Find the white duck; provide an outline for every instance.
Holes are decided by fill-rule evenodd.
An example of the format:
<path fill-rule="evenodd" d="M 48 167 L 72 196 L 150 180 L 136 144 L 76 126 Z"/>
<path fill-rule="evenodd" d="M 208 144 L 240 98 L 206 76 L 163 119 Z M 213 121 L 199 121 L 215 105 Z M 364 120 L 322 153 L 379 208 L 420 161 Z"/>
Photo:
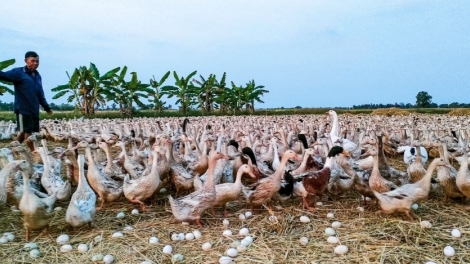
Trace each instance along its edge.
<path fill-rule="evenodd" d="M 72 197 L 66 212 L 65 221 L 73 227 L 79 227 L 88 224 L 91 229 L 92 222 L 95 216 L 96 210 L 95 203 L 96 205 L 96 195 L 93 190 L 89 185 L 85 177 L 85 170 L 84 168 L 85 158 L 83 154 L 79 154 L 78 159 L 79 177 L 78 182 L 78 186 Z"/>

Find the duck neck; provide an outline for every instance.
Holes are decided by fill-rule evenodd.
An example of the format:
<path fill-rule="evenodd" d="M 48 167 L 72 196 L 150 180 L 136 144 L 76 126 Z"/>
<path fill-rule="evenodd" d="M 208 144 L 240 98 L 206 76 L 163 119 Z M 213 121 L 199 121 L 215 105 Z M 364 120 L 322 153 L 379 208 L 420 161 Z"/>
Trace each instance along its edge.
<path fill-rule="evenodd" d="M 241 179 L 244 172 L 242 169 L 239 169 L 237 172 L 235 182 L 234 181 L 235 185 L 240 185 L 241 183 Z"/>
<path fill-rule="evenodd" d="M 324 167 L 326 167 L 331 168 L 332 166 L 333 161 L 334 157 L 329 157 L 329 155 L 326 159 Z"/>
<path fill-rule="evenodd" d="M 95 164 L 91 151 L 90 147 L 87 146 L 85 149 L 85 153 L 87 158 L 88 164 L 89 167 L 91 168 L 95 168 Z"/>
<path fill-rule="evenodd" d="M 464 148 L 464 152 L 462 156 L 462 161 L 461 161 L 459 170 L 457 176 L 457 178 L 467 178 L 468 168 L 468 155 L 466 150 Z"/>

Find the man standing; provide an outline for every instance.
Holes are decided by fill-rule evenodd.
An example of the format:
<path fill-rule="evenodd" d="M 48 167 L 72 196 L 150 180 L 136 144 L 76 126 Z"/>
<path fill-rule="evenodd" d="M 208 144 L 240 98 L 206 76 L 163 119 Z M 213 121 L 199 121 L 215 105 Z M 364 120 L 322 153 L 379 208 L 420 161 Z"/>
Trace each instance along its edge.
<path fill-rule="evenodd" d="M 28 51 L 25 55 L 25 60 L 26 66 L 15 68 L 9 71 L 5 72 L 0 71 L 0 80 L 11 82 L 14 84 L 14 109 L 17 119 L 17 124 L 18 136 L 17 140 L 21 143 L 34 132 L 39 132 L 39 105 L 41 105 L 48 114 L 52 114 L 50 107 L 45 98 L 42 83 L 41 77 L 37 69 L 39 65 L 39 57 L 37 53 L 33 51 Z M 32 152 L 34 149 L 32 142 L 28 142 L 28 146 Z"/>

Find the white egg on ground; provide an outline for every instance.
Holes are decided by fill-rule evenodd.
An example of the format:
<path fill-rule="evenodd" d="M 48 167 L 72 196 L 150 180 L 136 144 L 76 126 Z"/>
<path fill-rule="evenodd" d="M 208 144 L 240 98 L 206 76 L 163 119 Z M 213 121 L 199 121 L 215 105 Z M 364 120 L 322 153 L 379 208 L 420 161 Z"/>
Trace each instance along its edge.
<path fill-rule="evenodd" d="M 364 212 L 364 208 L 359 206 L 360 207 L 355 208 L 360 212 Z"/>
<path fill-rule="evenodd" d="M 327 242 L 331 244 L 337 244 L 339 241 L 340 240 L 336 237 L 334 236 L 330 236 L 327 238 Z"/>
<path fill-rule="evenodd" d="M 342 255 L 346 254 L 348 251 L 348 247 L 344 245 L 339 245 L 335 247 L 334 252 L 335 254 Z"/>
<path fill-rule="evenodd" d="M 411 206 L 411 207 L 413 210 L 417 210 L 419 208 L 418 203 L 417 205 L 416 203 Z"/>
<path fill-rule="evenodd" d="M 147 260 L 140 263 L 141 264 L 153 264 L 153 262 Z"/>
<path fill-rule="evenodd" d="M 421 221 L 420 224 L 421 228 L 429 229 L 432 228 L 432 224 L 428 221 L 424 220 L 425 221 Z"/>
<path fill-rule="evenodd" d="M 331 218 L 329 219 L 334 218 L 334 213 L 331 212 L 327 214 L 327 218 Z"/>
<path fill-rule="evenodd" d="M 177 233 L 173 233 L 171 236 L 171 240 L 174 241 L 179 241 L 179 237 Z"/>
<path fill-rule="evenodd" d="M 10 242 L 14 240 L 15 238 L 14 234 L 10 233 L 5 233 L 4 236 L 5 237 L 9 240 L 7 241 L 11 241 Z"/>
<path fill-rule="evenodd" d="M 159 243 L 159 239 L 156 237 L 150 237 L 149 240 L 149 244 L 155 245 Z"/>
<path fill-rule="evenodd" d="M 160 193 L 166 193 L 167 191 L 167 189 L 165 188 L 161 188 L 160 191 Z"/>
<path fill-rule="evenodd" d="M 116 233 L 113 233 L 112 237 L 115 238 L 122 238 L 124 236 L 123 233 L 119 232 L 114 232 Z"/>
<path fill-rule="evenodd" d="M 424 264 L 436 264 L 436 262 L 430 261 L 429 261 Z"/>
<path fill-rule="evenodd" d="M 222 235 L 226 237 L 228 237 L 232 236 L 232 231 L 230 230 L 226 230 L 222 232 L 224 233 Z"/>
<path fill-rule="evenodd" d="M 223 223 L 224 226 L 228 226 L 229 224 L 229 220 L 228 219 L 224 219 L 222 223 Z"/>
<path fill-rule="evenodd" d="M 172 263 L 182 262 L 184 260 L 184 256 L 182 254 L 176 253 L 178 254 L 174 254 L 172 257 Z"/>
<path fill-rule="evenodd" d="M 132 231 L 134 228 L 130 226 L 125 226 L 124 231 Z"/>
<path fill-rule="evenodd" d="M 93 255 L 92 260 L 93 262 L 102 261 L 104 257 L 104 255 L 100 253 L 97 253 L 99 254 Z"/>
<path fill-rule="evenodd" d="M 105 255 L 103 258 L 103 263 L 106 264 L 110 264 L 114 262 L 114 257 L 112 255 L 108 254 L 109 255 Z"/>
<path fill-rule="evenodd" d="M 55 206 L 54 211 L 61 211 L 62 209 L 62 207 L 56 207 Z"/>
<path fill-rule="evenodd" d="M 185 235 L 185 239 L 188 240 L 193 240 L 194 238 L 194 234 L 192 233 L 188 233 Z"/>
<path fill-rule="evenodd" d="M 172 252 L 172 247 L 171 245 L 167 245 L 163 248 L 162 252 L 166 254 L 171 254 Z"/>
<path fill-rule="evenodd" d="M 249 236 L 245 236 L 247 237 L 243 238 L 251 243 L 253 242 L 253 237 Z"/>
<path fill-rule="evenodd" d="M 316 205 L 318 206 L 322 206 L 324 204 L 321 202 L 317 202 Z"/>
<path fill-rule="evenodd" d="M 29 252 L 29 256 L 32 258 L 38 258 L 40 255 L 40 251 L 37 249 L 33 249 Z"/>
<path fill-rule="evenodd" d="M 235 240 L 230 243 L 230 247 L 236 248 L 237 246 L 241 244 L 242 243 L 238 240 Z"/>
<path fill-rule="evenodd" d="M 183 241 L 185 238 L 185 234 L 183 233 L 179 233 L 178 235 L 178 239 L 181 241 Z"/>
<path fill-rule="evenodd" d="M 240 244 L 245 246 L 248 247 L 251 245 L 251 242 L 245 238 L 246 239 L 242 239 L 240 242 Z"/>
<path fill-rule="evenodd" d="M 249 229 L 245 227 L 245 228 L 240 229 L 239 234 L 245 236 L 249 234 Z"/>
<path fill-rule="evenodd" d="M 139 213 L 138 209 L 133 209 L 131 212 L 132 215 L 138 215 Z"/>
<path fill-rule="evenodd" d="M 303 245 L 307 245 L 308 243 L 309 242 L 307 237 L 301 237 L 299 240 L 299 242 Z"/>
<path fill-rule="evenodd" d="M 443 251 L 444 255 L 448 257 L 451 257 L 455 255 L 455 249 L 451 246 L 446 246 Z"/>
<path fill-rule="evenodd" d="M 88 251 L 88 247 L 87 244 L 79 244 L 77 248 L 77 250 L 81 253 L 86 253 Z"/>
<path fill-rule="evenodd" d="M 246 217 L 244 214 L 239 214 L 239 219 L 243 221 L 247 218 Z"/>
<path fill-rule="evenodd" d="M 56 240 L 57 243 L 63 245 L 61 244 L 66 244 L 69 240 L 70 239 L 68 235 L 67 234 L 63 234 L 59 236 Z"/>
<path fill-rule="evenodd" d="M 461 237 L 461 233 L 459 229 L 454 229 L 451 231 L 451 235 L 454 237 L 459 238 Z"/>
<path fill-rule="evenodd" d="M 252 216 L 252 212 L 251 211 L 247 211 L 246 213 L 245 211 L 245 217 L 247 218 Z"/>
<path fill-rule="evenodd" d="M 203 251 L 207 251 L 211 249 L 212 246 L 210 242 L 207 242 L 202 245 L 202 249 Z"/>
<path fill-rule="evenodd" d="M 98 243 L 102 241 L 102 237 L 103 236 L 99 235 L 95 237 L 94 240 L 95 243 Z"/>
<path fill-rule="evenodd" d="M 0 244 L 4 244 L 9 242 L 8 238 L 6 237 L 0 237 Z"/>
<path fill-rule="evenodd" d="M 237 256 L 238 255 L 238 251 L 234 248 L 229 248 L 226 253 L 228 256 L 233 258 Z"/>
<path fill-rule="evenodd" d="M 38 247 L 36 243 L 32 242 L 28 243 L 26 243 L 23 248 L 26 250 L 28 250 L 37 249 Z"/>
<path fill-rule="evenodd" d="M 342 223 L 338 221 L 334 221 L 332 224 L 332 228 L 336 228 L 334 229 L 341 227 L 342 225 Z"/>
<path fill-rule="evenodd" d="M 202 236 L 201 232 L 198 230 L 194 230 L 193 232 L 195 240 L 196 239 L 200 239 Z"/>
<path fill-rule="evenodd" d="M 247 248 L 248 247 L 242 244 L 241 244 L 237 246 L 237 250 L 238 252 L 242 252 L 246 251 Z"/>
<path fill-rule="evenodd" d="M 64 245 L 62 245 L 60 249 L 60 251 L 64 253 L 69 252 L 73 250 L 72 246 L 68 244 Z"/>
<path fill-rule="evenodd" d="M 116 217 L 119 219 L 121 219 L 125 217 L 125 213 L 123 212 L 119 212 Z"/>
<path fill-rule="evenodd" d="M 228 256 L 223 256 L 219 258 L 219 264 L 232 264 L 232 258 Z"/>
<path fill-rule="evenodd" d="M 309 223 L 310 221 L 309 217 L 305 216 L 300 216 L 300 222 L 305 223 Z"/>
<path fill-rule="evenodd" d="M 325 229 L 325 234 L 331 236 L 335 235 L 336 233 L 336 232 L 333 228 L 329 227 Z"/>

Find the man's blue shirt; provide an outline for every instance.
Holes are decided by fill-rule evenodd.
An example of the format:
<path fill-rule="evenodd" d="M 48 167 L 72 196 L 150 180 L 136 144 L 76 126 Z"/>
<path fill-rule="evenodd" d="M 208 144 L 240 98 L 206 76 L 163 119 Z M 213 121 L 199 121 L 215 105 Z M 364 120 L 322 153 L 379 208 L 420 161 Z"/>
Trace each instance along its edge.
<path fill-rule="evenodd" d="M 0 80 L 11 82 L 14 84 L 15 97 L 14 106 L 14 112 L 24 115 L 30 115 L 35 117 L 39 117 L 39 104 L 43 107 L 46 112 L 51 110 L 45 98 L 40 74 L 36 71 L 31 71 L 26 67 L 19 67 L 5 72 L 0 71 Z"/>

